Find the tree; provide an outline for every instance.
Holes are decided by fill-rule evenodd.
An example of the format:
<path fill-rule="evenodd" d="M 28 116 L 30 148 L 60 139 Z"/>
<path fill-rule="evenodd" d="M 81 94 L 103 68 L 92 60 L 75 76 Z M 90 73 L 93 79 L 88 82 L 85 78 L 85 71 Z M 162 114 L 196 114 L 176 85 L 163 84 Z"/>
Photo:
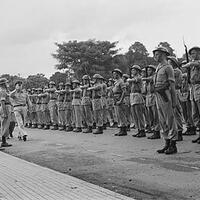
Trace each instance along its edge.
<path fill-rule="evenodd" d="M 49 81 L 45 76 L 44 74 L 35 74 L 37 75 L 32 75 L 28 76 L 27 80 L 26 78 L 25 86 L 27 89 L 30 88 L 39 88 L 43 87 L 42 88 L 49 83 Z"/>
<path fill-rule="evenodd" d="M 89 40 L 85 41 L 75 41 L 63 42 L 62 44 L 56 43 L 54 44 L 58 47 L 55 53 L 51 55 L 56 59 L 57 59 L 58 63 L 56 66 L 57 69 L 71 69 L 75 72 L 75 76 L 79 79 L 83 76 L 81 75 L 87 74 L 91 76 L 95 73 L 99 73 L 107 78 L 114 66 L 113 65 L 113 57 L 117 54 L 118 50 L 116 47 L 117 42 L 101 41 L 92 40 Z"/>
<path fill-rule="evenodd" d="M 54 81 L 56 84 L 57 85 L 61 82 L 65 83 L 67 78 L 68 78 L 67 73 L 56 72 L 50 77 L 50 81 Z"/>
<path fill-rule="evenodd" d="M 135 64 L 136 64 L 142 67 L 142 68 L 146 66 L 147 64 L 147 58 L 149 54 L 146 48 L 143 44 L 139 42 L 135 42 L 134 44 L 130 46 L 128 52 L 125 54 L 128 61 L 128 63 L 129 67 L 130 67 Z"/>
<path fill-rule="evenodd" d="M 158 46 L 162 46 L 168 49 L 169 52 L 171 56 L 177 56 L 174 54 L 174 50 L 168 42 L 160 42 Z"/>

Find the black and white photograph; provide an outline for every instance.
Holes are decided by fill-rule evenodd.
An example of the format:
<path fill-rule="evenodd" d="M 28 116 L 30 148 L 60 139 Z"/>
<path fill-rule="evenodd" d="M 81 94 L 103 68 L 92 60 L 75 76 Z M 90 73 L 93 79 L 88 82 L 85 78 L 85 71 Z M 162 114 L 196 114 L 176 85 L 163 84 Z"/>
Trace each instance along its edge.
<path fill-rule="evenodd" d="M 0 0 L 0 200 L 200 200 L 200 25 L 200 1 L 195 0 L 51 0 Z"/>

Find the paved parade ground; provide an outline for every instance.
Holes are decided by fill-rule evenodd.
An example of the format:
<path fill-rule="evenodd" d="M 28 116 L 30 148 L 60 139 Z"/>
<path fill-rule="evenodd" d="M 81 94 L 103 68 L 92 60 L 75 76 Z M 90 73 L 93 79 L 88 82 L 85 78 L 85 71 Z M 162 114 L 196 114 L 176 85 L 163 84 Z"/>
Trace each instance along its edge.
<path fill-rule="evenodd" d="M 63 199 L 126 199 L 132 198 L 137 200 L 141 199 L 148 200 L 152 199 L 165 200 L 187 199 L 196 200 L 200 199 L 200 145 L 190 143 L 194 137 L 188 136 L 184 137 L 184 141 L 178 144 L 179 150 L 178 154 L 168 156 L 155 154 L 155 151 L 162 146 L 162 140 L 149 140 L 145 138 L 133 138 L 131 135 L 134 131 L 129 132 L 129 135 L 124 137 L 114 137 L 113 135 L 118 129 L 107 129 L 103 135 L 98 135 L 79 133 L 70 133 L 58 131 L 47 131 L 35 129 L 27 129 L 29 133 L 29 137 L 27 142 L 17 141 L 17 130 L 15 130 L 13 139 L 7 140 L 14 145 L 6 149 L 6 153 L 0 153 L 0 168 L 1 174 L 0 185 L 0 199 Z"/>

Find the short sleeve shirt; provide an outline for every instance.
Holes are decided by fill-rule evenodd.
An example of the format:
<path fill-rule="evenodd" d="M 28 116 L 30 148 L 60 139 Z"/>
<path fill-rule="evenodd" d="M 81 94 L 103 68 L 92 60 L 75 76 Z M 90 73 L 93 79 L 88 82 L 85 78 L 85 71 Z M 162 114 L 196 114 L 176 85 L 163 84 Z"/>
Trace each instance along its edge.
<path fill-rule="evenodd" d="M 169 83 L 170 81 L 175 82 L 174 71 L 171 65 L 167 64 L 159 64 L 156 69 L 155 78 L 154 80 L 155 84 L 155 88 L 165 88 L 169 86 Z"/>

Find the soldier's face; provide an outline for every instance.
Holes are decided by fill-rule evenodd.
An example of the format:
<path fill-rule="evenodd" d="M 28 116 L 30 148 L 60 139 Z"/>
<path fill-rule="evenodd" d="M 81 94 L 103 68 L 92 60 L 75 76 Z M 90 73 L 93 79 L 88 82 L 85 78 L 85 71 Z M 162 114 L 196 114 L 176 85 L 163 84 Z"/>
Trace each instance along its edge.
<path fill-rule="evenodd" d="M 16 84 L 15 88 L 18 90 L 22 90 L 22 85 L 23 84 L 19 83 L 17 84 Z"/>
<path fill-rule="evenodd" d="M 162 56 L 161 52 L 157 51 L 154 53 L 154 59 L 156 62 L 160 62 L 162 59 L 161 60 Z"/>
<path fill-rule="evenodd" d="M 133 68 L 131 71 L 131 73 L 133 76 L 137 75 L 137 70 Z"/>
<path fill-rule="evenodd" d="M 192 60 L 197 60 L 199 56 L 199 51 L 198 51 L 194 49 L 194 50 L 191 51 L 191 55 L 190 55 Z"/>

